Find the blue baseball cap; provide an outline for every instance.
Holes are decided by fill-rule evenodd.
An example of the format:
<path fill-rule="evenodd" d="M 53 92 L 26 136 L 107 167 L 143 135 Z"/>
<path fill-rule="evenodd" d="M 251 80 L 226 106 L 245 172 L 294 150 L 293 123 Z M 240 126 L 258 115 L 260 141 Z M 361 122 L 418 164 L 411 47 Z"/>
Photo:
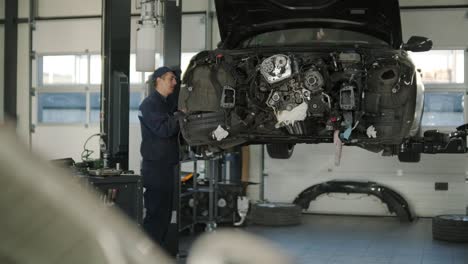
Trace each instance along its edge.
<path fill-rule="evenodd" d="M 169 72 L 171 72 L 175 74 L 175 71 L 170 68 L 166 66 L 161 66 L 163 67 L 160 67 L 153 72 L 152 77 L 151 76 L 152 81 L 156 81 L 157 78 L 159 78 L 165 74 Z"/>

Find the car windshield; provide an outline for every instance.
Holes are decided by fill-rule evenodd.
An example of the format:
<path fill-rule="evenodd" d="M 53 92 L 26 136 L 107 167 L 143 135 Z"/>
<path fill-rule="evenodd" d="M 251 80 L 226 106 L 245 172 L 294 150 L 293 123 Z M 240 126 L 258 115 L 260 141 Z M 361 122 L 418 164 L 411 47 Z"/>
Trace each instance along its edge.
<path fill-rule="evenodd" d="M 375 37 L 358 32 L 340 29 L 320 28 L 302 28 L 298 29 L 291 29 L 268 32 L 257 35 L 244 41 L 240 46 L 240 48 L 284 46 L 305 46 L 320 43 L 332 43 L 336 44 L 345 43 L 370 44 L 389 45 L 386 42 Z"/>

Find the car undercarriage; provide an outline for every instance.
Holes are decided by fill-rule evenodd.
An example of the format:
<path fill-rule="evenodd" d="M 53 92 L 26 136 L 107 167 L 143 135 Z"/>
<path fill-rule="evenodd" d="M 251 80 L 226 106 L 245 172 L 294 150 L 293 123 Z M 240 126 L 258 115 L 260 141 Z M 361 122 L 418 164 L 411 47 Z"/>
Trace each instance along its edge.
<path fill-rule="evenodd" d="M 384 46 L 379 47 L 362 45 L 335 46 L 304 49 L 285 48 L 265 49 L 260 52 L 254 49 L 237 51 L 219 50 L 202 52 L 193 58 L 184 77 L 179 99 L 179 108 L 188 110 L 181 124 L 181 129 L 185 139 L 189 145 L 212 151 L 220 150 L 243 144 L 264 143 L 277 144 L 277 146 L 290 146 L 296 143 L 309 143 L 336 142 L 337 138 L 346 145 L 354 145 L 376 152 L 384 150 L 385 155 L 397 154 L 399 146 L 404 139 L 416 135 L 419 125 L 422 108 L 422 101 L 423 86 L 417 82 L 418 75 L 406 52 L 402 50 L 394 50 Z"/>

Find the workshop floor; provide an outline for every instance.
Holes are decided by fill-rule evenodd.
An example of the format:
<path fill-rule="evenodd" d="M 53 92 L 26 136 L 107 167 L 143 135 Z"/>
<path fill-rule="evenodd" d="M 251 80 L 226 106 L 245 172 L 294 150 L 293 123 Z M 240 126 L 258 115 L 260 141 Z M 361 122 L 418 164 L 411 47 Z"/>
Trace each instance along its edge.
<path fill-rule="evenodd" d="M 302 224 L 298 226 L 277 228 L 258 226 L 249 226 L 244 230 L 262 237 L 270 241 L 283 249 L 298 261 L 295 263 L 314 264 L 335 264 L 348 263 L 365 264 L 369 263 L 382 264 L 468 264 L 468 244 L 455 244 L 436 241 L 432 239 L 431 230 L 431 219 L 424 218 L 411 223 L 401 223 L 396 218 L 386 217 L 327 216 L 321 215 L 303 215 Z M 193 237 L 184 237 L 181 242 L 181 248 L 190 254 L 189 248 Z"/>

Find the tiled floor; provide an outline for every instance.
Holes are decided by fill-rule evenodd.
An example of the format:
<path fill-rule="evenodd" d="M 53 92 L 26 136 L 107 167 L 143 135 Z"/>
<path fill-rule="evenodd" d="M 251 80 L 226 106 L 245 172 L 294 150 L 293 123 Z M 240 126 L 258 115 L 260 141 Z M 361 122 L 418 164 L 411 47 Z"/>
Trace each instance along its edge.
<path fill-rule="evenodd" d="M 396 218 L 384 217 L 324 216 L 320 215 L 304 215 L 302 224 L 298 226 L 276 228 L 257 226 L 249 226 L 244 230 L 265 238 L 285 250 L 296 259 L 297 263 L 312 264 L 320 264 L 325 263 L 329 264 L 354 263 L 365 264 L 369 263 L 384 264 L 468 264 L 468 244 L 455 244 L 436 241 L 432 239 L 431 228 L 431 219 L 419 219 L 412 223 L 401 223 Z"/>

